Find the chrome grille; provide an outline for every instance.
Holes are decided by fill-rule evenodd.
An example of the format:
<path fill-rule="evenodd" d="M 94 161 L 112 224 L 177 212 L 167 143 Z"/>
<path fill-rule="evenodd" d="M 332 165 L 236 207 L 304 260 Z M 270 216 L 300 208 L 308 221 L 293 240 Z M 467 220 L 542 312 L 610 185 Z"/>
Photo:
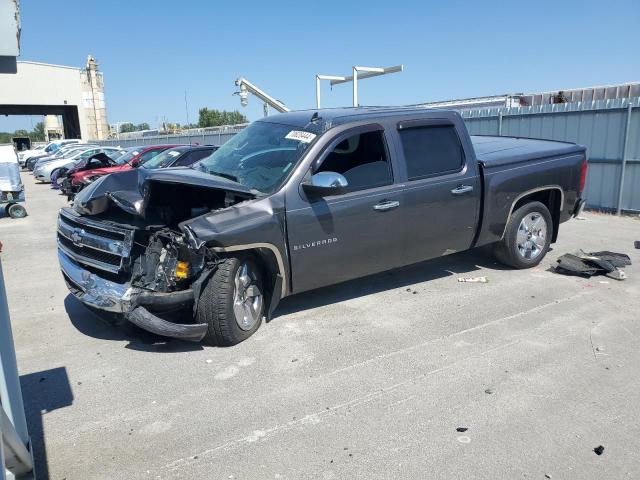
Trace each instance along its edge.
<path fill-rule="evenodd" d="M 67 255 L 79 263 L 114 273 L 119 273 L 123 268 L 130 255 L 133 237 L 133 230 L 117 227 L 78 216 L 66 209 L 61 209 L 58 220 L 58 247 Z"/>

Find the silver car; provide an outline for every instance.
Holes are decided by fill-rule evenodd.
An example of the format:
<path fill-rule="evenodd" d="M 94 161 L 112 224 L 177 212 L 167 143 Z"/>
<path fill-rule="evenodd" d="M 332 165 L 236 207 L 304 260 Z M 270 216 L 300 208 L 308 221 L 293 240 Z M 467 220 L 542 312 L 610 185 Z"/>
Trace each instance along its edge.
<path fill-rule="evenodd" d="M 80 145 L 71 145 L 60 148 L 55 153 L 37 157 L 32 157 L 28 160 L 26 165 L 29 169 L 34 170 L 45 163 L 62 158 L 68 158 L 80 152 L 93 148 L 98 148 L 98 145 L 91 145 L 84 144 Z"/>
<path fill-rule="evenodd" d="M 88 158 L 99 153 L 104 153 L 109 156 L 122 150 L 116 147 L 96 147 L 76 152 L 72 155 L 52 160 L 37 166 L 34 170 L 34 177 L 39 181 L 47 183 L 51 182 L 51 176 L 53 172 L 61 168 L 69 168 L 76 164 L 77 162 Z"/>

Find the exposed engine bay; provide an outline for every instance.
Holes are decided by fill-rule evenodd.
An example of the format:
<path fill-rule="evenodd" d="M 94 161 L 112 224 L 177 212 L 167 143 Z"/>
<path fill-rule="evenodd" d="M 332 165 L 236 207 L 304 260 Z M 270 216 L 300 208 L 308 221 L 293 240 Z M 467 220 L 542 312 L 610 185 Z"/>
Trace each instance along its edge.
<path fill-rule="evenodd" d="M 220 256 L 196 236 L 189 224 L 207 222 L 210 215 L 256 198 L 257 193 L 235 182 L 188 169 L 181 169 L 179 173 L 138 169 L 101 178 L 77 196 L 71 209 L 62 209 L 58 225 L 58 242 L 62 255 L 61 262 L 73 261 L 86 272 L 73 276 L 75 265 L 67 264 L 65 277 L 70 289 L 90 303 L 106 309 L 122 313 L 132 322 L 157 333 L 192 340 L 201 340 L 206 328 L 203 324 L 189 323 L 196 313 L 200 290 L 220 261 Z M 182 324 L 176 315 L 181 311 L 188 313 L 187 324 Z"/>

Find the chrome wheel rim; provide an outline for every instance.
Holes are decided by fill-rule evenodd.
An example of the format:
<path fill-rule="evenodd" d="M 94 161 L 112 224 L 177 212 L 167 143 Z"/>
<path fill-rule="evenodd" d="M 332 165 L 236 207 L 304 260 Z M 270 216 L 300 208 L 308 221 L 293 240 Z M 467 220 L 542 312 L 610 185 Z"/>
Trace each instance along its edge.
<path fill-rule="evenodd" d="M 235 276 L 234 303 L 233 308 L 236 321 L 239 327 L 243 330 L 251 330 L 260 319 L 262 314 L 263 300 L 263 296 L 258 285 L 256 273 L 249 269 L 249 265 L 245 262 L 238 269 Z"/>
<path fill-rule="evenodd" d="M 545 247 L 547 234 L 547 224 L 545 219 L 541 213 L 534 211 L 526 215 L 521 221 L 518 228 L 516 243 L 519 255 L 523 258 L 529 260 L 535 259 L 541 254 Z"/>

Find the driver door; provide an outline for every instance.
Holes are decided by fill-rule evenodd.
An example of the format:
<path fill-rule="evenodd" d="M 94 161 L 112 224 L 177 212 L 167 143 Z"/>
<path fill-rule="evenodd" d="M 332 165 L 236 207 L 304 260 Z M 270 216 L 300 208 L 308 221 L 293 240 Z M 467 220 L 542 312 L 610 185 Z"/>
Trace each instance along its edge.
<path fill-rule="evenodd" d="M 321 196 L 307 193 L 301 185 L 299 192 L 301 201 L 291 208 L 287 207 L 287 231 L 291 263 L 293 292 L 298 292 L 336 283 L 394 268 L 400 264 L 402 255 L 402 234 L 401 213 L 402 187 L 394 183 L 394 174 L 384 131 L 380 125 L 371 125 L 350 130 L 338 136 L 321 155 L 305 178 L 309 179 L 312 174 L 329 171 L 342 174 L 349 184 L 344 194 Z"/>

